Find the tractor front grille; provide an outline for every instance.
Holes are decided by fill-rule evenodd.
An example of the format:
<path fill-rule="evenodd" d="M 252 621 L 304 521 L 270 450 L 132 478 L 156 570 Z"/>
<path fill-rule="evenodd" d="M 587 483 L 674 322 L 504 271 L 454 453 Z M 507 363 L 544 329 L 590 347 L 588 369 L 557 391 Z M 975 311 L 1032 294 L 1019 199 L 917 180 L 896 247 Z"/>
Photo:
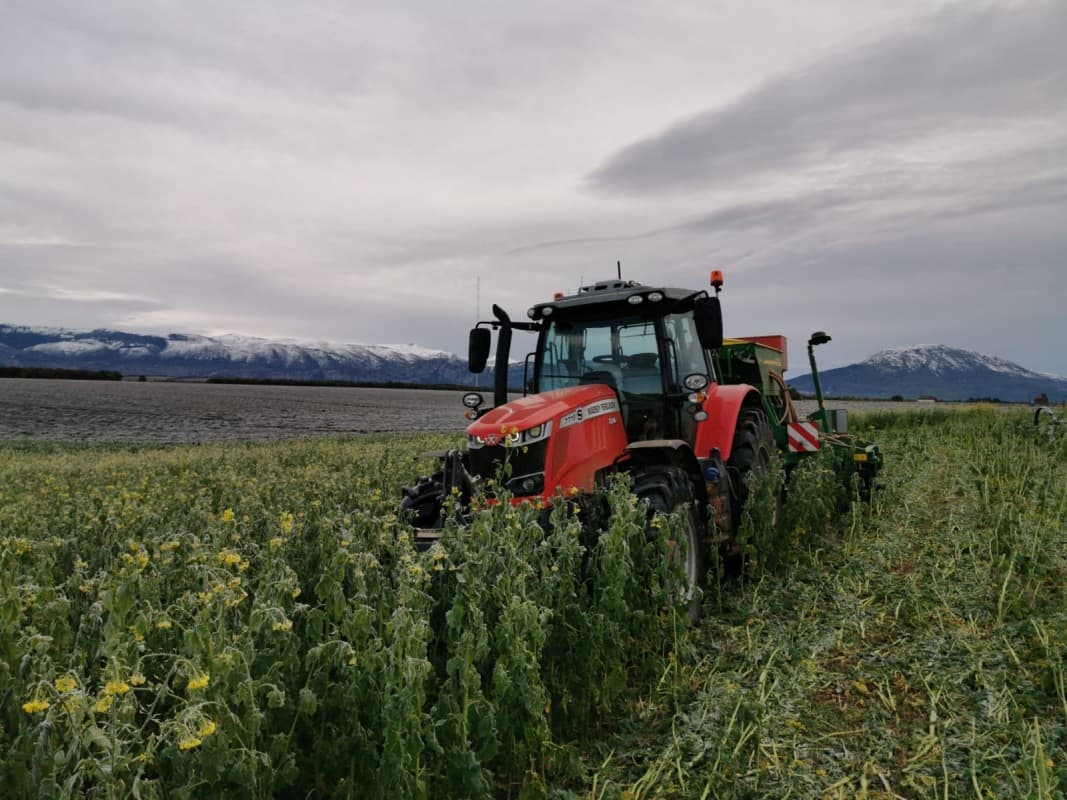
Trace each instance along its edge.
<path fill-rule="evenodd" d="M 543 475 L 545 468 L 546 456 L 549 438 L 532 444 L 507 447 L 502 445 L 486 446 L 470 449 L 468 454 L 471 473 L 486 481 L 491 480 L 497 486 L 502 479 L 513 494 L 540 494 L 542 488 L 531 492 L 521 490 L 521 481 L 517 480 L 526 476 Z M 539 485 L 543 488 L 543 477 Z"/>

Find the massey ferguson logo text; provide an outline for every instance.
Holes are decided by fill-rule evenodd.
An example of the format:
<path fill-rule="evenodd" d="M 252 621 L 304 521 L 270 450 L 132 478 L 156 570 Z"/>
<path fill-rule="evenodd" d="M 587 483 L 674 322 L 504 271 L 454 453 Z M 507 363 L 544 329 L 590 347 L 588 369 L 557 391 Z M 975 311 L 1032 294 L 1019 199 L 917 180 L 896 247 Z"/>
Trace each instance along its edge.
<path fill-rule="evenodd" d="M 608 399 L 593 403 L 587 406 L 577 409 L 563 417 L 560 423 L 560 428 L 568 427 L 605 414 L 619 411 L 619 405 L 617 400 L 613 399 Z"/>

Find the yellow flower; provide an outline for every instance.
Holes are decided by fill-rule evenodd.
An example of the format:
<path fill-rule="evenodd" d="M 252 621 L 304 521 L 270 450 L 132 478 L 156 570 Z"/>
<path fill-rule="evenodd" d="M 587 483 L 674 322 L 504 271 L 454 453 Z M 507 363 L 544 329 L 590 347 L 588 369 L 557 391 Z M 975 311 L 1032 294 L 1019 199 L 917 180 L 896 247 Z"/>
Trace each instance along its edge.
<path fill-rule="evenodd" d="M 225 548 L 219 552 L 217 556 L 219 563 L 232 566 L 240 564 L 242 560 L 241 556 L 234 551 L 228 548 Z"/>
<path fill-rule="evenodd" d="M 217 728 L 216 724 L 210 720 L 204 720 L 201 724 L 198 730 L 198 735 L 202 737 L 210 736 L 216 732 Z"/>
<path fill-rule="evenodd" d="M 202 744 L 202 740 L 197 737 L 187 737 L 179 742 L 179 749 L 183 751 L 193 749 L 200 746 Z"/>
<path fill-rule="evenodd" d="M 163 630 L 167 630 L 171 628 L 173 623 L 168 619 L 162 619 L 156 622 L 156 628 Z"/>
<path fill-rule="evenodd" d="M 280 537 L 274 537 L 269 540 L 269 548 L 273 550 L 279 548 L 284 544 L 284 540 Z"/>
<path fill-rule="evenodd" d="M 209 685 L 210 678 L 209 674 L 205 673 L 201 673 L 194 676 L 188 681 L 187 688 L 189 690 L 197 690 L 205 688 Z"/>
<path fill-rule="evenodd" d="M 136 673 L 130 676 L 129 682 L 134 686 L 140 686 L 145 684 L 146 680 L 145 676 L 139 673 Z"/>
<path fill-rule="evenodd" d="M 293 529 L 294 523 L 294 515 L 290 512 L 283 512 L 280 516 L 279 521 L 280 527 L 283 533 L 286 534 L 290 533 Z"/>
<path fill-rule="evenodd" d="M 116 695 L 121 696 L 130 691 L 130 687 L 125 681 L 108 681 L 105 686 L 105 695 Z"/>
<path fill-rule="evenodd" d="M 23 710 L 28 714 L 33 714 L 45 711 L 51 706 L 47 701 L 36 699 L 31 701 L 27 702 L 22 705 Z"/>
<path fill-rule="evenodd" d="M 299 597 L 301 593 L 301 588 L 297 587 L 290 592 L 292 598 L 295 599 Z"/>
<path fill-rule="evenodd" d="M 54 682 L 54 685 L 57 691 L 64 693 L 72 691 L 76 688 L 76 682 L 74 678 L 68 675 L 57 678 Z"/>
<path fill-rule="evenodd" d="M 286 619 L 285 621 L 279 622 L 273 624 L 273 630 L 278 631 L 289 631 L 293 628 L 293 624 L 291 620 Z"/>
<path fill-rule="evenodd" d="M 221 518 L 222 522 L 227 523 L 232 523 L 234 520 L 234 511 L 230 508 L 226 508 L 222 513 Z"/>
<path fill-rule="evenodd" d="M 96 702 L 94 706 L 94 711 L 100 713 L 105 713 L 110 710 L 114 701 L 114 697 L 110 695 L 105 695 Z"/>

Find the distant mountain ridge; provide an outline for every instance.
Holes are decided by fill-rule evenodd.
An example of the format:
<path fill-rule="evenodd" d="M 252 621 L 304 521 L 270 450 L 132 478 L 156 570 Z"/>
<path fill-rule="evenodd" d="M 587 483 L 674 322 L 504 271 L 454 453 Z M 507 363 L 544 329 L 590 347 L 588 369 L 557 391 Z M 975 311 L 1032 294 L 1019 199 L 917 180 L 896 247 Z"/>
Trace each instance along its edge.
<path fill-rule="evenodd" d="M 170 377 L 280 379 L 316 381 L 362 381 L 468 385 L 473 381 L 465 361 L 448 352 L 411 345 L 375 345 L 267 339 L 234 335 L 212 337 L 186 334 L 148 335 L 103 329 L 82 331 L 59 328 L 0 325 L 0 364 L 8 365 L 101 370 L 116 370 L 126 375 L 146 375 Z"/>
<path fill-rule="evenodd" d="M 181 378 L 243 378 L 273 380 L 381 382 L 472 385 L 475 379 L 467 369 L 466 360 L 444 351 L 412 345 L 376 345 L 268 339 L 236 335 L 208 336 L 175 333 L 159 336 L 104 329 L 90 331 L 0 324 L 0 365 L 117 371 L 129 376 L 145 375 Z M 1043 393 L 1054 402 L 1067 400 L 1067 378 L 1037 372 L 1001 358 L 943 345 L 920 345 L 882 350 L 859 363 L 820 372 L 824 391 L 830 395 L 883 398 L 899 395 L 911 399 L 928 394 L 944 400 L 993 398 L 1024 403 Z M 509 383 L 514 389 L 522 385 L 523 365 L 520 361 L 509 368 Z M 809 374 L 788 381 L 804 394 L 815 391 Z M 481 379 L 482 391 L 492 392 L 491 367 Z"/>
<path fill-rule="evenodd" d="M 1067 399 L 1067 378 L 1033 371 L 1008 360 L 939 344 L 884 349 L 856 364 L 819 372 L 824 394 L 873 398 L 888 398 L 898 394 L 910 400 L 922 396 L 933 396 L 943 400 L 964 400 L 974 398 L 992 398 L 1015 402 L 1027 402 L 1044 393 L 1054 402 Z M 814 386 L 810 375 L 803 375 L 789 382 L 802 393 L 814 393 Z"/>

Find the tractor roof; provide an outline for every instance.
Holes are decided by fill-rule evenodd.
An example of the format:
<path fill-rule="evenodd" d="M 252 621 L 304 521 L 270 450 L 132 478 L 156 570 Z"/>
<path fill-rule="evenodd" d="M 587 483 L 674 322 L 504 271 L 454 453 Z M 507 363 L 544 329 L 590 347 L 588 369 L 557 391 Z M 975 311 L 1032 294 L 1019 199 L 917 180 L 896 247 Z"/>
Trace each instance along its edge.
<path fill-rule="evenodd" d="M 682 301 L 691 300 L 704 294 L 704 290 L 698 290 L 648 286 L 635 281 L 609 280 L 581 287 L 577 293 L 534 305 L 527 313 L 530 318 L 536 320 L 544 319 L 557 314 L 564 316 L 581 316 L 588 312 L 599 313 L 616 313 L 624 311 L 632 313 L 662 309 L 659 313 L 665 313 Z"/>

